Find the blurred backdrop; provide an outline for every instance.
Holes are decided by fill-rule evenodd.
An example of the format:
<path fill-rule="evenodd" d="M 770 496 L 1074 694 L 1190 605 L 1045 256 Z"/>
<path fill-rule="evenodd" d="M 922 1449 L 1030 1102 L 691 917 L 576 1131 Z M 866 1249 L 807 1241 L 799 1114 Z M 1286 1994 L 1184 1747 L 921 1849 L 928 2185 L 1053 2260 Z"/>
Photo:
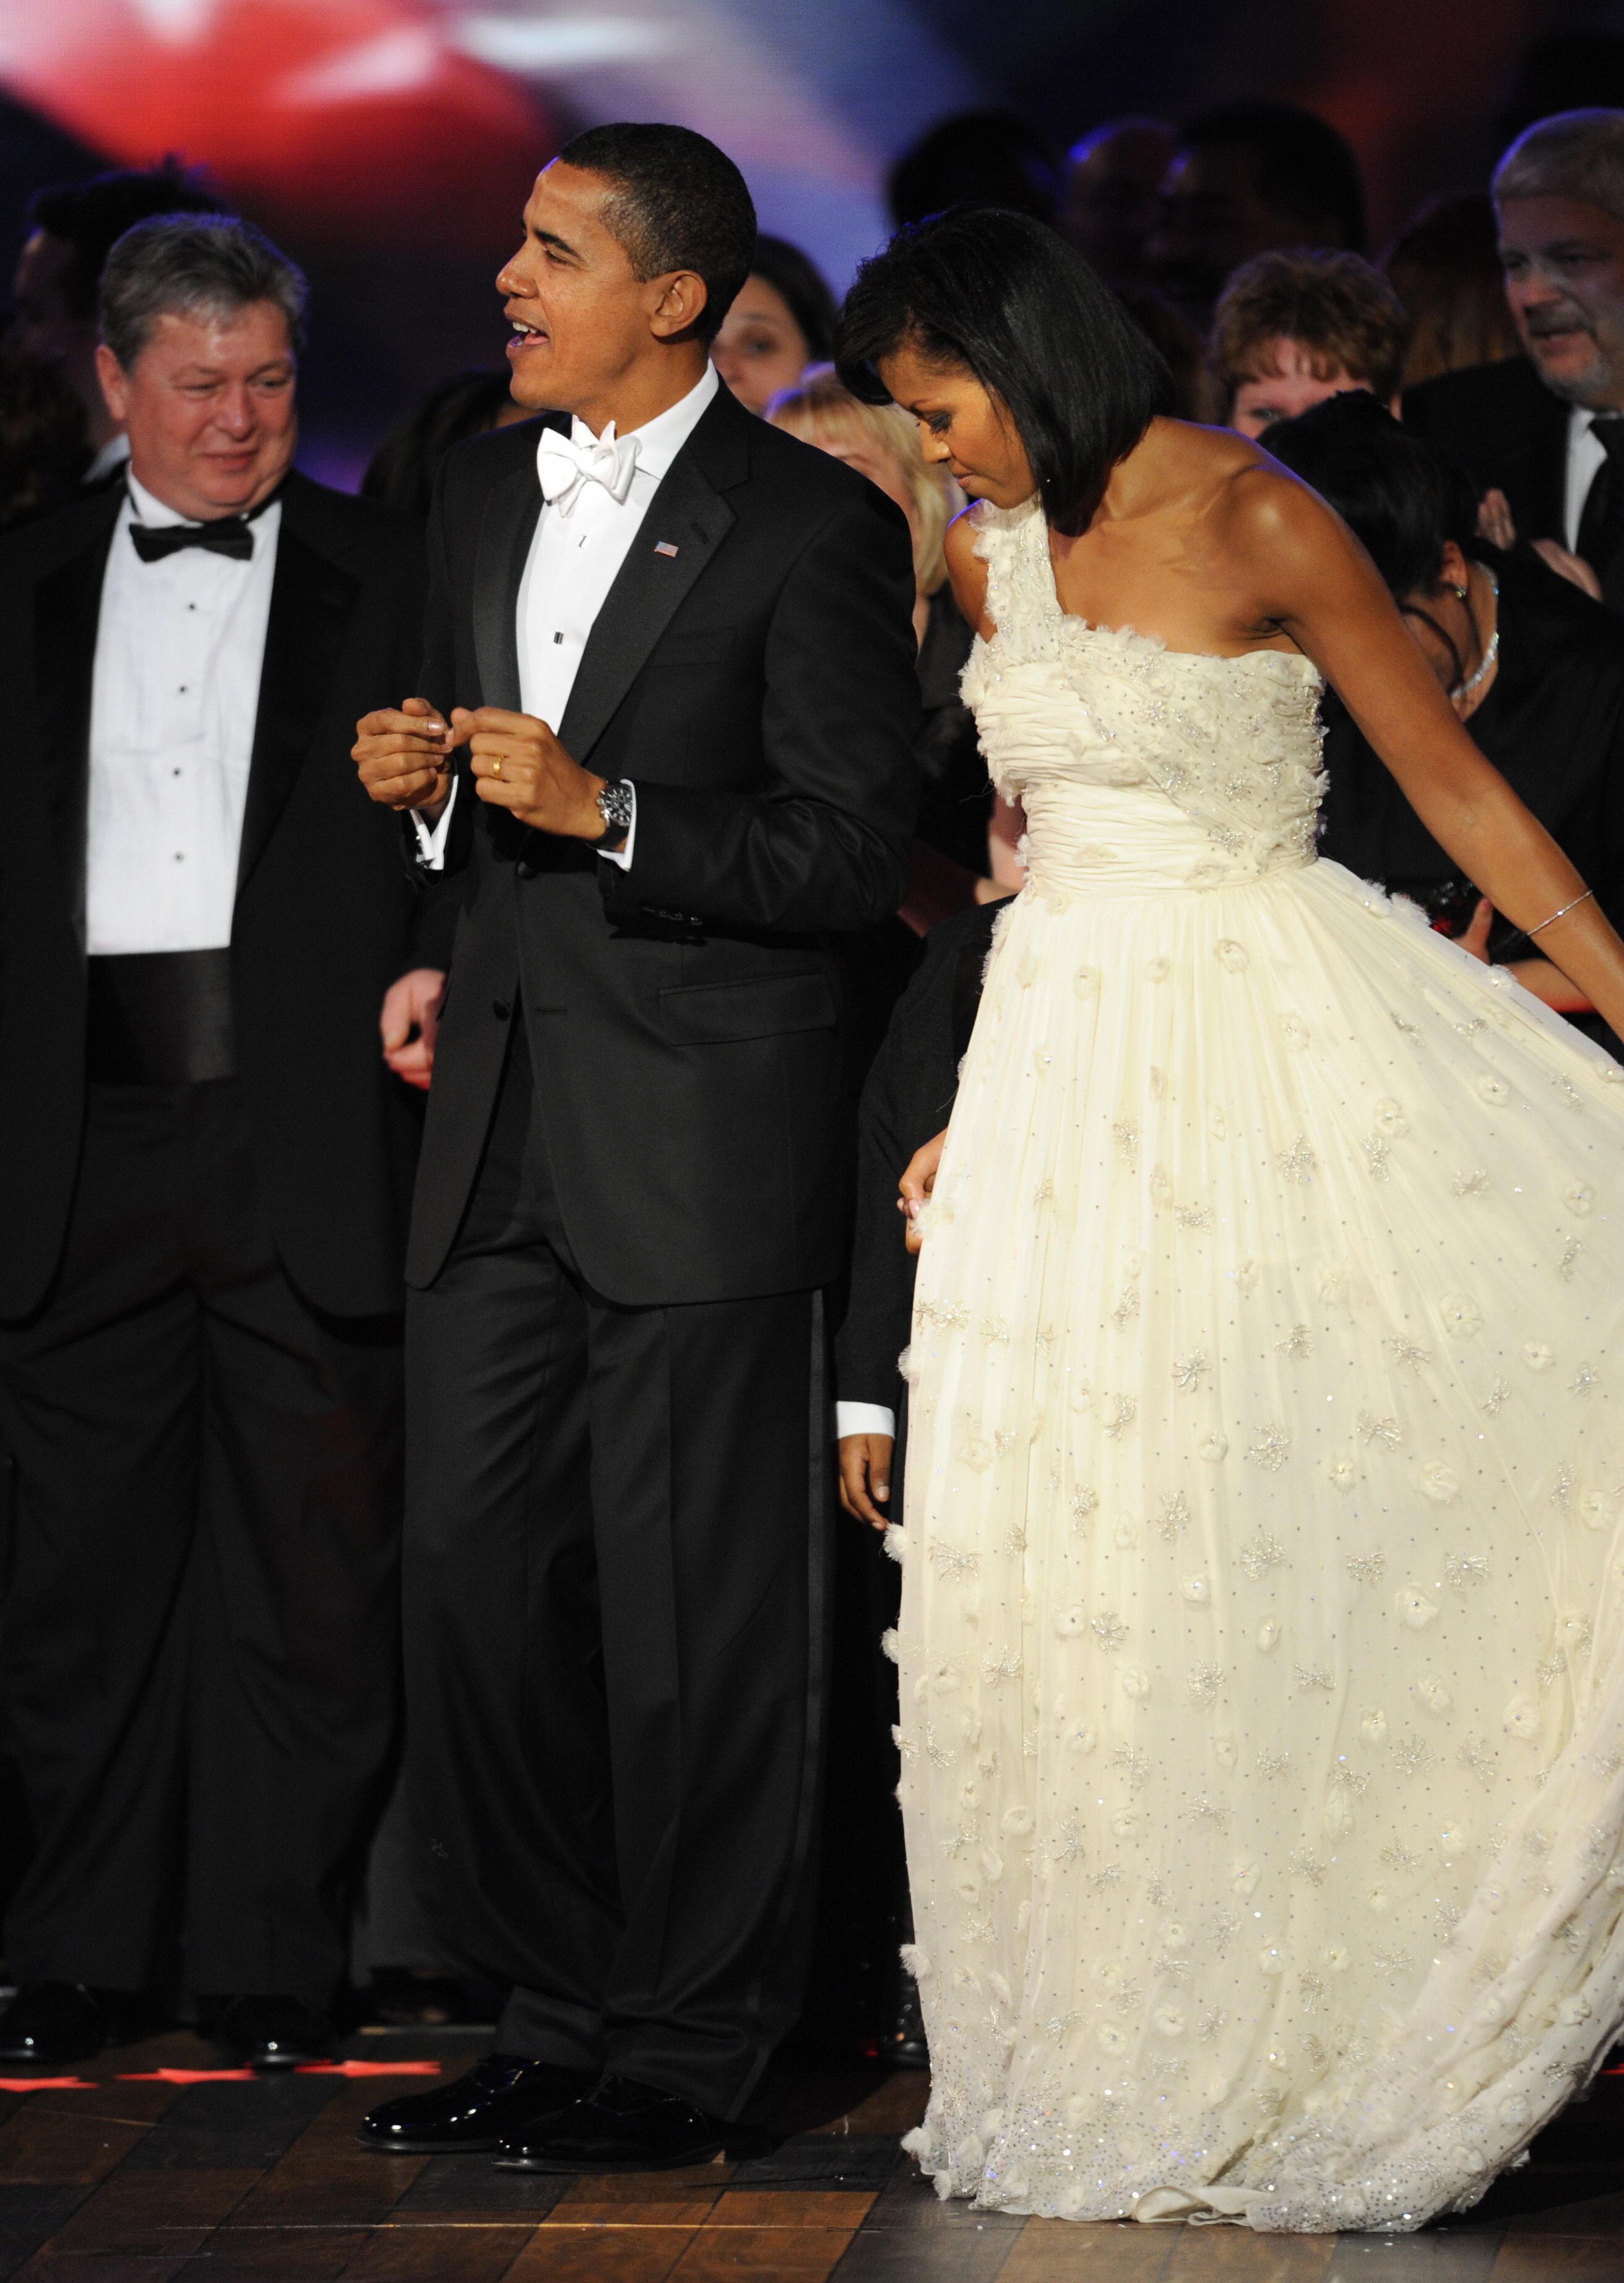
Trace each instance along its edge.
<path fill-rule="evenodd" d="M 9 276 L 27 195 L 40 184 L 176 152 L 275 234 L 312 272 L 313 345 L 306 367 L 307 465 L 335 480 L 352 482 L 380 433 L 443 374 L 498 358 L 501 332 L 490 278 L 516 239 L 518 211 L 536 168 L 576 127 L 618 115 L 682 121 L 716 138 L 744 168 L 766 229 L 804 245 L 839 289 L 888 228 L 884 182 L 896 159 L 935 121 L 960 109 L 996 105 L 1022 113 L 1058 154 L 1099 122 L 1130 111 L 1171 118 L 1234 95 L 1282 96 L 1314 109 L 1349 137 L 1364 168 L 1376 250 L 1426 195 L 1480 185 L 1509 129 L 1565 102 L 1624 102 L 1624 4 L 1593 8 L 1541 0 L 0 0 L 0 218 Z"/>

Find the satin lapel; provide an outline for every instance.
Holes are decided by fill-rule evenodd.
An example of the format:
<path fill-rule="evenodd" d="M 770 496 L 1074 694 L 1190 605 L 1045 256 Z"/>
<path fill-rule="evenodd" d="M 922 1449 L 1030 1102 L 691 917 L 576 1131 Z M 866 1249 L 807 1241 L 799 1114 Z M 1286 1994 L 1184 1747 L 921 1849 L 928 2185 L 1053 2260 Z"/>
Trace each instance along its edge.
<path fill-rule="evenodd" d="M 310 544 L 299 533 L 297 498 L 291 491 L 284 503 L 260 685 L 256 725 L 239 853 L 237 884 L 239 894 L 264 851 L 309 750 L 359 594 L 359 581 Z"/>
<path fill-rule="evenodd" d="M 695 447 L 703 431 L 696 431 L 658 487 L 589 635 L 558 735 L 571 758 L 584 764 L 674 614 L 737 518 L 705 471 Z M 676 549 L 671 555 L 655 551 L 662 542 Z"/>
<path fill-rule="evenodd" d="M 527 557 L 541 506 L 541 495 L 533 461 L 529 461 L 493 487 L 486 505 L 477 548 L 472 602 L 474 643 L 480 683 L 479 703 L 517 711 L 521 705 L 517 627 L 517 604 Z M 549 418 L 543 425 L 565 427 L 568 424 Z"/>
<path fill-rule="evenodd" d="M 109 497 L 105 526 L 96 531 L 82 551 L 39 581 L 35 591 L 35 690 L 50 825 L 76 933 L 83 942 L 89 732 L 95 657 L 101 595 L 110 542 L 121 503 L 121 492 Z"/>

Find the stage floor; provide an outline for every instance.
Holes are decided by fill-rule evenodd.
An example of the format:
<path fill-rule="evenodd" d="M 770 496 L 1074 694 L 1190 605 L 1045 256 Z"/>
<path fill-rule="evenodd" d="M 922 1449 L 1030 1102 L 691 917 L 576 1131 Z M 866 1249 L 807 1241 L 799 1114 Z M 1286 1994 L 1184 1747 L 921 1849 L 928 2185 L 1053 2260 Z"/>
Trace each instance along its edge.
<path fill-rule="evenodd" d="M 634 2179 L 547 2180 L 494 2172 L 485 2159 L 380 2158 L 356 2145 L 354 2126 L 369 2105 L 436 2074 L 455 2076 L 478 2045 L 467 2033 L 361 2035 L 337 2069 L 245 2081 L 218 2077 L 210 2048 L 180 2032 L 115 2052 L 75 2073 L 82 2083 L 0 2092 L 0 2277 L 38 2283 L 275 2283 L 342 2278 L 352 2283 L 1618 2283 L 1624 2275 L 1624 2068 L 1606 2078 L 1535 2145 L 1530 2165 L 1502 2180 L 1474 2213 L 1410 2237 L 1258 2238 L 1233 2229 L 1081 2225 L 994 2217 L 940 2202 L 896 2147 L 923 2108 L 925 2080 L 907 2074 L 783 2072 L 770 2092 L 773 2123 L 788 2137 L 772 2159 Z"/>

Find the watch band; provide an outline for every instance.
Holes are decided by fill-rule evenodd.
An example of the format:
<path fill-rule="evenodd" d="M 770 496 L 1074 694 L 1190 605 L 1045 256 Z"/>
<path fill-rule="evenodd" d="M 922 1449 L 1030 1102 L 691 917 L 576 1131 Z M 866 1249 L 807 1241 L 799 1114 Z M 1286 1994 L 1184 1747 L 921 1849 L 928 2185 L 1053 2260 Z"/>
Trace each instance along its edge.
<path fill-rule="evenodd" d="M 601 847 L 609 843 L 620 844 L 630 830 L 634 817 L 634 797 L 631 781 L 622 780 L 606 782 L 596 796 L 596 806 L 604 823 L 604 831 L 592 845 Z"/>

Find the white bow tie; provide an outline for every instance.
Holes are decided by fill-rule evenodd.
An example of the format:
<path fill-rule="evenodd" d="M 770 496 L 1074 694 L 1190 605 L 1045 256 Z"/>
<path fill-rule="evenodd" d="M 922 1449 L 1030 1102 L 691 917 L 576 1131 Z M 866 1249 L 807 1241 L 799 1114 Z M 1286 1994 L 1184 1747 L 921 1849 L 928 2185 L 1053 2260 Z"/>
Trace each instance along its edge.
<path fill-rule="evenodd" d="M 578 417 L 568 438 L 555 430 L 545 431 L 537 448 L 538 472 L 543 497 L 568 517 L 586 482 L 601 484 L 618 503 L 624 503 L 628 494 L 638 456 L 639 440 L 635 435 L 617 439 L 612 420 L 596 439 Z"/>

